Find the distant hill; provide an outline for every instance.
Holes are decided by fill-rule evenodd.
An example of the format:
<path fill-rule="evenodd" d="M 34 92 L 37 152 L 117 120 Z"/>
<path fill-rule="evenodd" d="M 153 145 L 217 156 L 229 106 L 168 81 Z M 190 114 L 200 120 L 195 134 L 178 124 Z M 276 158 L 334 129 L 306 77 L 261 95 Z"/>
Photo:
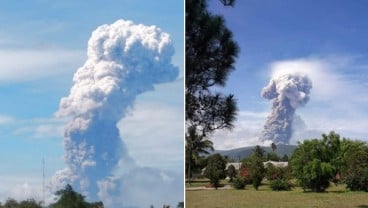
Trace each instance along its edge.
<path fill-rule="evenodd" d="M 240 156 L 241 159 L 247 157 L 251 155 L 252 151 L 255 147 L 256 146 L 247 146 L 249 147 L 245 147 L 228 150 L 216 150 L 211 154 L 215 154 L 218 153 L 224 156 L 227 156 L 232 159 L 237 160 L 238 160 L 239 156 Z M 290 159 L 290 157 L 293 152 L 297 147 L 297 145 L 292 145 L 278 144 L 275 152 L 280 156 L 283 156 L 285 153 Z M 272 151 L 271 147 L 267 146 L 262 146 L 262 149 L 265 150 L 266 154 L 269 152 L 273 152 Z"/>

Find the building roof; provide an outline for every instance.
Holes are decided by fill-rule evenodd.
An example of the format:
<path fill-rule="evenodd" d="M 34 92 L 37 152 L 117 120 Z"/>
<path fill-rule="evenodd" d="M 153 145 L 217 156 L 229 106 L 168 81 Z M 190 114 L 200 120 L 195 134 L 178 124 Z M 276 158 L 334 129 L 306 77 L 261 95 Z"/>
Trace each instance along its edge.
<path fill-rule="evenodd" d="M 263 162 L 263 165 L 266 167 L 269 163 L 275 166 L 276 167 L 286 167 L 288 166 L 288 162 L 282 162 L 274 161 L 268 160 L 270 161 Z"/>

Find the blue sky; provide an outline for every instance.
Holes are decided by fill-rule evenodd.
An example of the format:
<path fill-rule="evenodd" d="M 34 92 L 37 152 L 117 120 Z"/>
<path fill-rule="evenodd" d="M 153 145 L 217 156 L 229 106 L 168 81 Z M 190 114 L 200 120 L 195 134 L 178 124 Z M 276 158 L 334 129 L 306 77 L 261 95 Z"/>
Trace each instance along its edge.
<path fill-rule="evenodd" d="M 261 1 L 253 0 L 237 1 L 235 7 L 225 7 L 217 1 L 210 0 L 210 10 L 214 13 L 224 15 L 228 28 L 234 32 L 234 37 L 240 47 L 240 53 L 236 63 L 236 70 L 230 75 L 226 87 L 220 91 L 235 94 L 238 100 L 239 114 L 235 129 L 231 132 L 223 131 L 214 135 L 215 149 L 230 149 L 250 145 L 259 144 L 258 138 L 271 108 L 270 102 L 260 96 L 262 88 L 267 85 L 273 72 L 281 69 L 291 71 L 297 68 L 308 74 L 312 80 L 313 86 L 309 102 L 305 107 L 297 109 L 296 113 L 300 115 L 306 125 L 306 129 L 295 133 L 292 140 L 294 143 L 304 138 L 319 138 L 321 133 L 327 133 L 333 129 L 342 136 L 357 139 L 367 140 L 368 126 L 368 93 L 368 70 L 367 51 L 368 43 L 365 39 L 368 35 L 368 15 L 365 9 L 368 5 L 367 1 L 360 0 L 354 1 L 335 0 L 315 1 L 290 0 L 274 1 Z"/>
<path fill-rule="evenodd" d="M 156 168 L 182 174 L 183 170 L 183 70 L 183 48 L 184 43 L 183 8 L 184 3 L 176 1 L 165 0 L 158 3 L 154 1 L 133 1 L 129 0 L 89 1 L 71 0 L 61 1 L 36 0 L 32 1 L 1 1 L 0 6 L 0 88 L 0 162 L 2 169 L 0 175 L 2 187 L 0 189 L 0 201 L 4 201 L 8 196 L 19 198 L 39 197 L 41 192 L 42 170 L 42 157 L 46 160 L 46 181 L 58 170 L 64 168 L 62 142 L 63 130 L 66 120 L 53 116 L 59 107 L 59 102 L 62 97 L 67 96 L 72 85 L 72 77 L 77 68 L 83 65 L 86 58 L 87 43 L 92 31 L 102 24 L 110 24 L 119 19 L 131 20 L 137 24 L 156 25 L 171 35 L 176 52 L 173 58 L 173 63 L 180 68 L 180 74 L 177 81 L 157 86 L 156 90 L 142 94 L 136 101 L 136 105 L 129 115 L 118 124 L 130 154 L 135 158 L 138 165 Z M 145 126 L 147 130 L 140 132 L 134 131 L 139 126 Z"/>

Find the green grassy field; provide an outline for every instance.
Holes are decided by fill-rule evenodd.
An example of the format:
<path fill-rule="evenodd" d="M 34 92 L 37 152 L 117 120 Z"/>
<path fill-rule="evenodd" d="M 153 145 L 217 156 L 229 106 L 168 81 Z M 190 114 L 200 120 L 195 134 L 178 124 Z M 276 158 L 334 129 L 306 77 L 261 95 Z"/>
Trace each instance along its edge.
<path fill-rule="evenodd" d="M 213 208 L 236 208 L 249 207 L 272 208 L 351 208 L 368 208 L 368 193 L 362 192 L 350 192 L 346 191 L 345 187 L 332 185 L 331 186 L 326 193 L 319 193 L 303 192 L 303 190 L 299 188 L 295 188 L 290 191 L 272 191 L 268 185 L 262 185 L 258 191 L 254 190 L 252 186 L 248 185 L 245 190 L 236 190 L 232 189 L 228 190 L 186 190 L 186 208 L 202 208 L 206 207 Z"/>

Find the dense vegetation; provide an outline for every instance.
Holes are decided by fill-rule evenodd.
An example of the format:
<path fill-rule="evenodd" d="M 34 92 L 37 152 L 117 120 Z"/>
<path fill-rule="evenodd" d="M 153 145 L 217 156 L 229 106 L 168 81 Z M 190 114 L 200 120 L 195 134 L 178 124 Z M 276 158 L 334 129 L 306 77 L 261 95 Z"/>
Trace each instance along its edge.
<path fill-rule="evenodd" d="M 65 189 L 60 190 L 55 193 L 58 197 L 58 200 L 54 203 L 48 206 L 48 208 L 104 208 L 104 206 L 102 202 L 96 202 L 90 203 L 85 201 L 85 197 L 79 193 L 73 190 L 73 188 L 68 184 L 65 188 Z M 6 200 L 6 202 L 2 205 L 0 202 L 0 208 L 41 208 L 46 206 L 42 206 L 42 202 L 37 202 L 33 199 L 29 199 L 18 202 L 17 200 L 10 198 Z"/>
<path fill-rule="evenodd" d="M 260 146 L 255 147 L 251 156 L 242 159 L 242 164 L 240 170 L 236 170 L 230 166 L 226 171 L 224 165 L 219 166 L 220 162 L 217 162 L 216 170 L 212 167 L 215 165 L 209 163 L 209 159 L 215 156 L 211 156 L 206 159 L 202 159 L 203 167 L 206 167 L 205 172 L 205 177 L 213 177 L 213 175 L 220 175 L 219 172 L 227 174 L 234 188 L 243 189 L 246 184 L 252 184 L 256 191 L 265 179 L 272 190 L 290 190 L 292 187 L 299 186 L 305 191 L 318 192 L 324 192 L 332 183 L 345 185 L 346 188 L 351 191 L 368 191 L 368 147 L 366 143 L 361 141 L 356 141 L 345 138 L 341 138 L 340 135 L 334 132 L 328 134 L 323 134 L 322 138 L 306 140 L 300 143 L 291 156 L 289 163 L 286 167 L 277 167 L 271 164 L 264 165 L 263 163 L 269 160 L 283 161 L 288 160 L 288 157 L 278 155 L 273 152 L 266 154 Z M 222 178 L 217 176 L 217 180 L 209 180 L 215 188 L 219 186 L 218 181 Z M 229 159 L 216 154 L 216 161 L 229 161 Z M 272 146 L 273 151 L 277 148 L 274 144 Z"/>

